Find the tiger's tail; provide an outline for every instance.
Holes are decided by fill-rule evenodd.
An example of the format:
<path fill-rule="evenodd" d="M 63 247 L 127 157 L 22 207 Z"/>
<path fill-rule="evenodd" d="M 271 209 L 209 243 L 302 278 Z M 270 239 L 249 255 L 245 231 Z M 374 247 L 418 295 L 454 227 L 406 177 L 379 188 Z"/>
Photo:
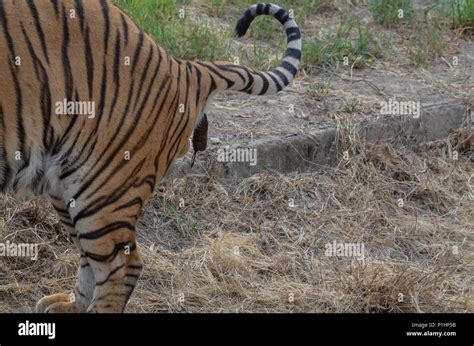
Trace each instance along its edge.
<path fill-rule="evenodd" d="M 257 71 L 242 65 L 236 65 L 225 62 L 203 63 L 209 70 L 215 81 L 217 91 L 226 90 L 234 90 L 248 93 L 254 95 L 266 95 L 273 94 L 280 91 L 285 87 L 289 85 L 294 78 L 299 68 L 301 60 L 301 53 L 302 43 L 300 30 L 294 19 L 290 16 L 286 10 L 274 4 L 259 4 L 249 7 L 238 21 L 236 27 L 236 32 L 239 37 L 243 36 L 247 31 L 251 23 L 257 16 L 264 15 L 270 15 L 277 19 L 285 28 L 287 37 L 287 49 L 280 65 L 277 67 L 265 72 Z"/>

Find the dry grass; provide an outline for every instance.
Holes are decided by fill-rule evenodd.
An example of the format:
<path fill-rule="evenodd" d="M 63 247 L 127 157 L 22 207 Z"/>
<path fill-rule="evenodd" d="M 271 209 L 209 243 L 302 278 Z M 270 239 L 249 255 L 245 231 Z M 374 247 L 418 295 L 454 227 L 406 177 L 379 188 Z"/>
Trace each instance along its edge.
<path fill-rule="evenodd" d="M 416 153 L 407 149 L 395 150 L 388 145 L 368 148 L 354 142 L 357 138 L 341 130 L 341 149 L 350 148 L 350 160 L 341 160 L 338 167 L 324 167 L 318 172 L 291 175 L 259 174 L 236 184 L 224 184 L 209 176 L 191 176 L 160 189 L 145 209 L 140 220 L 139 233 L 140 249 L 146 268 L 128 308 L 129 312 L 469 312 L 474 312 L 473 281 L 474 178 L 468 181 L 472 173 L 472 136 L 466 127 L 453 135 L 450 141 L 453 148 L 459 151 L 459 160 L 453 162 L 444 140 L 419 147 Z M 78 257 L 71 242 L 65 238 L 54 216 L 42 200 L 19 204 L 9 197 L 3 197 L 1 209 L 0 241 L 40 243 L 40 258 L 36 261 L 20 258 L 0 258 L 0 312 L 29 312 L 43 295 L 71 290 L 73 286 Z M 327 257 L 324 245 L 333 241 L 365 244 L 365 261 L 350 257 Z M 181 197 L 185 203 L 185 208 L 178 207 Z M 294 207 L 289 206 L 290 199 L 294 200 Z M 403 198 L 403 208 L 397 204 Z"/>

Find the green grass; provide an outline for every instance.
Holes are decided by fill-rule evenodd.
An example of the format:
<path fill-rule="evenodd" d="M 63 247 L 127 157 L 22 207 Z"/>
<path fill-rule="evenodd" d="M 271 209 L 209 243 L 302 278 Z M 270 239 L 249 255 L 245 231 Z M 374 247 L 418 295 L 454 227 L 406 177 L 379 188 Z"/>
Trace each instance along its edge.
<path fill-rule="evenodd" d="M 191 230 L 195 230 L 197 228 L 198 222 L 192 217 L 190 217 L 186 216 L 184 212 L 182 207 L 180 207 L 179 203 L 173 202 L 170 206 L 171 214 L 175 222 L 179 227 L 186 226 L 187 228 L 191 228 Z"/>
<path fill-rule="evenodd" d="M 302 24 L 308 19 L 312 18 L 317 12 L 320 7 L 325 4 L 330 3 L 330 0 L 281 0 L 272 2 L 275 3 L 288 11 L 293 10 L 295 20 Z M 242 15 L 246 8 L 255 4 L 261 3 L 263 1 L 251 0 L 202 0 L 204 7 L 208 8 L 214 16 L 225 17 L 229 15 L 234 16 L 238 16 Z"/>
<path fill-rule="evenodd" d="M 446 44 L 444 39 L 442 30 L 434 27 L 424 27 L 414 30 L 411 37 L 411 44 L 408 44 L 407 51 L 409 59 L 417 66 L 426 66 L 429 60 L 433 59 L 443 54 Z"/>
<path fill-rule="evenodd" d="M 186 0 L 114 0 L 115 3 L 128 13 L 143 30 L 153 37 L 158 44 L 166 49 L 175 56 L 184 59 L 193 59 L 198 58 L 202 60 L 229 60 L 228 48 L 230 43 L 229 39 L 225 37 L 214 29 L 210 27 L 206 21 L 192 21 L 189 13 L 186 12 L 186 6 L 191 2 Z M 180 9 L 185 9 L 184 14 L 184 19 L 180 17 Z"/>
<path fill-rule="evenodd" d="M 369 0 L 369 7 L 372 12 L 375 19 L 385 27 L 389 27 L 395 24 L 412 21 L 414 17 L 414 12 L 412 4 L 412 0 Z"/>
<path fill-rule="evenodd" d="M 369 7 L 374 17 L 378 22 L 386 27 L 389 27 L 395 24 L 407 23 L 411 25 L 422 18 L 429 21 L 435 25 L 440 24 L 445 18 L 450 18 L 454 27 L 469 28 L 472 32 L 474 29 L 474 0 L 437 0 L 425 1 L 425 5 L 419 14 L 413 8 L 414 0 L 369 0 Z M 403 10 L 404 18 L 399 18 L 399 10 Z"/>
<path fill-rule="evenodd" d="M 382 56 L 382 50 L 377 39 L 369 27 L 361 25 L 357 17 L 352 17 L 344 21 L 339 27 L 336 32 L 329 30 L 321 40 L 314 38 L 310 38 L 304 41 L 303 48 L 304 65 L 310 69 L 314 66 L 323 66 L 331 68 L 337 64 L 346 62 L 348 66 L 358 68 L 364 63 L 370 62 L 373 57 L 377 58 Z M 355 32 L 356 38 L 354 39 L 350 36 Z"/>
<path fill-rule="evenodd" d="M 286 43 L 285 31 L 276 20 L 270 17 L 260 17 L 255 20 L 246 36 L 269 43 L 270 48 L 259 43 L 237 49 L 231 50 L 231 41 L 235 38 L 233 29 L 236 22 L 248 6 L 256 2 L 252 0 L 239 1 L 233 0 L 206 0 L 202 2 L 205 13 L 211 17 L 216 16 L 223 17 L 227 21 L 231 22 L 231 30 L 217 30 L 209 25 L 206 20 L 192 19 L 187 6 L 191 4 L 191 0 L 115 0 L 113 1 L 132 17 L 140 28 L 152 36 L 157 43 L 168 50 L 172 55 L 184 59 L 217 60 L 225 60 L 232 61 L 236 56 L 241 63 L 257 69 L 267 69 L 276 66 L 279 62 L 275 57 L 274 51 L 283 53 Z M 323 0 L 303 0 L 295 1 L 283 0 L 278 3 L 288 9 L 292 9 L 296 20 L 304 21 L 312 14 Z M 180 9 L 184 9 L 185 18 L 180 18 Z"/>
<path fill-rule="evenodd" d="M 246 44 L 237 46 L 231 43 L 235 38 L 233 30 L 235 23 L 249 5 L 254 4 L 256 0 L 113 0 L 135 20 L 138 25 L 154 38 L 156 42 L 175 56 L 182 59 L 219 60 L 233 61 L 237 57 L 239 63 L 261 70 L 266 70 L 278 65 L 286 47 L 286 39 L 284 31 L 280 24 L 272 18 L 265 16 L 257 18 L 244 39 Z M 341 63 L 349 68 L 358 68 L 370 63 L 375 59 L 386 57 L 390 54 L 391 43 L 382 40 L 383 32 L 374 31 L 373 26 L 361 24 L 358 18 L 354 16 L 342 18 L 338 27 L 325 29 L 321 38 L 313 32 L 313 21 L 324 4 L 332 4 L 327 0 L 280 0 L 275 2 L 293 13 L 303 32 L 303 67 L 309 72 L 318 72 L 320 67 L 331 68 Z M 413 0 L 368 0 L 369 7 L 377 21 L 388 28 L 397 24 L 396 28 L 407 37 L 407 53 L 409 58 L 415 65 L 424 66 L 432 59 L 440 55 L 445 47 L 441 23 L 453 21 L 457 27 L 474 27 L 474 0 L 434 0 L 417 13 L 413 8 Z M 217 26 L 211 26 L 206 19 L 230 23 L 229 29 L 221 29 Z M 184 18 L 179 17 L 180 9 L 185 9 Z M 403 10 L 403 18 L 399 18 L 399 9 Z"/>
<path fill-rule="evenodd" d="M 429 62 L 443 54 L 446 50 L 448 32 L 451 27 L 474 28 L 474 0 L 437 0 L 425 1 L 425 6 L 416 11 L 413 6 L 414 0 L 395 0 L 391 1 L 379 0 L 369 0 L 369 6 L 376 21 L 386 27 L 391 27 L 397 24 L 405 24 L 396 26 L 397 32 L 406 38 L 406 51 L 408 59 L 416 66 L 426 66 Z M 404 19 L 397 18 L 399 9 L 403 9 L 404 13 Z"/>
<path fill-rule="evenodd" d="M 454 22 L 456 26 L 461 27 L 469 27 L 474 32 L 474 0 L 451 0 L 451 6 L 453 17 Z"/>
<path fill-rule="evenodd" d="M 205 11 L 210 17 L 217 16 L 232 22 L 231 26 L 232 30 L 220 32 L 209 26 L 205 20 L 192 20 L 186 11 L 187 5 L 191 4 L 191 0 L 114 0 L 114 2 L 127 12 L 141 28 L 154 38 L 157 43 L 168 50 L 174 56 L 185 59 L 218 60 L 231 60 L 236 56 L 244 63 L 256 68 L 261 68 L 274 65 L 271 55 L 257 43 L 253 49 L 241 49 L 233 53 L 229 46 L 234 36 L 233 29 L 236 21 L 243 13 L 247 7 L 255 3 L 255 0 L 205 0 L 201 2 Z M 252 25 L 247 36 L 259 40 L 268 41 L 273 49 L 285 46 L 285 34 L 280 24 L 271 17 L 258 17 Z M 294 12 L 295 19 L 302 22 L 308 19 L 311 14 L 315 14 L 318 7 L 327 0 L 283 0 L 277 2 L 283 7 Z M 185 19 L 179 17 L 179 10 L 185 8 Z"/>

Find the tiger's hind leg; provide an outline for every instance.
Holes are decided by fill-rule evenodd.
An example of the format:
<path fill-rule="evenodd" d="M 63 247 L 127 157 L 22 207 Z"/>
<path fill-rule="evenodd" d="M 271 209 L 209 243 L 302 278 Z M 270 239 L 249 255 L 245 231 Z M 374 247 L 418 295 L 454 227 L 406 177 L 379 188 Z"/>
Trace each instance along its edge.
<path fill-rule="evenodd" d="M 134 213 L 125 217 L 121 209 L 118 213 L 100 212 L 92 217 L 80 220 L 75 224 L 78 232 L 78 238 L 93 272 L 95 280 L 95 286 L 92 301 L 86 312 L 107 313 L 122 313 L 135 287 L 143 267 L 142 263 L 137 250 L 135 228 L 137 217 Z"/>
<path fill-rule="evenodd" d="M 36 312 L 41 313 L 65 313 L 69 312 L 74 313 L 86 312 L 87 309 L 91 302 L 95 285 L 94 275 L 86 256 L 82 249 L 67 209 L 63 201 L 52 196 L 51 199 L 53 206 L 59 216 L 61 223 L 79 250 L 80 254 L 80 266 L 78 270 L 78 274 L 75 289 L 73 294 L 69 293 L 64 293 L 54 294 L 43 298 L 36 304 Z"/>

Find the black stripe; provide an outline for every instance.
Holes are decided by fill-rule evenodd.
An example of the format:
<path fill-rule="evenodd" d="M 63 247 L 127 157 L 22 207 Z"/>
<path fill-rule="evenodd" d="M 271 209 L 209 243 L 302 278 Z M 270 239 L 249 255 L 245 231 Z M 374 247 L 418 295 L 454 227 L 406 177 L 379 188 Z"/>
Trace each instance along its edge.
<path fill-rule="evenodd" d="M 210 93 L 218 88 L 217 87 L 217 86 L 214 78 L 211 73 L 210 75 L 209 73 L 210 80 L 211 78 Z"/>
<path fill-rule="evenodd" d="M 298 27 L 291 27 L 287 29 L 286 28 L 287 39 L 287 43 L 289 43 L 295 40 L 301 39 L 301 35 L 300 31 Z"/>
<path fill-rule="evenodd" d="M 131 73 L 133 74 L 137 65 L 140 54 L 143 47 L 144 39 L 144 33 L 141 29 L 139 36 L 139 39 L 134 55 L 132 63 L 132 69 Z"/>
<path fill-rule="evenodd" d="M 290 83 L 289 82 L 286 76 L 281 71 L 277 69 L 273 69 L 271 72 L 275 73 L 282 81 L 285 87 L 286 86 Z"/>
<path fill-rule="evenodd" d="M 90 31 L 89 26 L 87 26 L 84 39 L 85 43 L 85 59 L 87 71 L 87 78 L 89 95 L 89 99 L 92 100 L 93 91 L 94 71 L 94 62 L 90 39 Z"/>
<path fill-rule="evenodd" d="M 48 64 L 49 64 L 49 59 L 47 51 L 45 36 L 41 26 L 41 20 L 38 12 L 33 0 L 28 0 L 28 5 L 30 9 L 31 14 L 34 20 L 35 27 L 39 38 L 41 43 L 42 50 Z"/>
<path fill-rule="evenodd" d="M 287 48 L 286 52 L 285 53 L 285 57 L 290 57 L 294 58 L 298 60 L 301 60 L 301 50 L 293 48 Z"/>
<path fill-rule="evenodd" d="M 176 91 L 172 101 L 171 102 L 170 114 L 175 114 L 178 106 L 180 93 L 179 87 Z M 160 148 L 161 148 L 155 157 L 155 167 L 158 167 L 158 163 L 166 146 L 165 144 L 167 139 L 167 136 L 163 136 L 163 138 L 160 144 Z M 173 122 L 169 122 L 167 128 L 165 128 L 164 133 L 166 134 L 170 132 L 170 127 L 172 123 Z M 180 74 L 178 74 L 177 84 L 179 85 L 180 78 Z M 166 161 L 166 165 L 169 165 L 168 164 Z M 167 169 L 169 167 L 168 166 L 165 168 Z"/>
<path fill-rule="evenodd" d="M 288 13 L 283 9 L 281 9 L 275 13 L 274 18 L 275 18 L 283 25 L 285 25 L 288 20 L 290 19 Z"/>
<path fill-rule="evenodd" d="M 113 113 L 115 108 L 118 97 L 120 86 L 120 68 L 121 52 L 120 33 L 118 29 L 117 29 L 116 33 L 115 48 L 114 58 L 113 75 L 115 88 L 114 89 L 114 94 L 112 102 L 112 105 L 109 113 L 108 120 L 110 122 Z"/>
<path fill-rule="evenodd" d="M 65 83 L 65 89 L 68 101 L 72 100 L 73 88 L 73 78 L 71 69 L 70 60 L 68 55 L 69 37 L 68 19 L 67 18 L 65 8 L 63 8 L 63 32 L 62 53 L 62 57 L 64 73 Z"/>
<path fill-rule="evenodd" d="M 148 72 L 153 55 L 153 48 L 150 44 L 149 51 L 149 52 L 147 60 L 145 64 L 145 67 L 142 73 L 138 89 L 136 95 L 135 101 L 133 107 L 133 111 L 135 111 L 136 107 L 141 95 L 142 95 L 142 89 L 145 81 L 147 77 L 147 72 Z"/>
<path fill-rule="evenodd" d="M 71 131 L 79 117 L 68 117 L 71 119 L 66 129 L 60 139 L 57 139 L 54 145 L 52 150 L 52 154 L 55 155 L 61 150 L 63 149 L 63 146 L 69 138 L 69 132 Z M 80 131 L 82 130 L 81 128 Z"/>
<path fill-rule="evenodd" d="M 103 262 L 107 261 L 110 262 L 114 260 L 119 252 L 125 250 L 125 246 L 130 246 L 130 252 L 132 252 L 136 250 L 136 244 L 134 243 L 130 245 L 129 243 L 125 242 L 123 243 L 117 243 L 111 253 L 105 255 L 101 255 L 88 252 L 85 252 L 85 256 L 95 261 L 99 262 Z"/>
<path fill-rule="evenodd" d="M 125 42 L 125 46 L 129 45 L 128 44 L 128 38 L 129 34 L 128 25 L 126 21 L 125 17 L 122 12 L 121 15 L 120 13 L 123 28 L 124 32 Z"/>
<path fill-rule="evenodd" d="M 143 265 L 137 265 L 129 264 L 131 265 L 127 265 L 127 268 L 135 269 L 139 270 L 143 269 Z"/>
<path fill-rule="evenodd" d="M 136 198 L 117 207 L 112 211 L 114 212 L 123 209 L 129 208 L 136 205 L 139 205 L 140 209 L 143 204 L 143 202 L 142 198 L 138 197 L 136 197 Z"/>
<path fill-rule="evenodd" d="M 237 70 L 240 66 L 230 64 L 228 65 L 216 65 L 214 62 L 213 64 L 214 66 L 228 72 L 237 74 L 244 83 L 246 80 L 242 73 Z"/>
<path fill-rule="evenodd" d="M 77 11 L 80 22 L 81 33 L 84 34 L 85 25 L 84 10 L 82 0 L 75 0 L 75 4 L 76 10 Z"/>
<path fill-rule="evenodd" d="M 52 203 L 53 207 L 57 213 L 61 216 L 62 216 L 66 218 L 70 218 L 70 215 L 67 209 L 64 209 L 55 205 L 54 202 Z"/>
<path fill-rule="evenodd" d="M 267 73 L 268 75 L 273 81 L 277 89 L 277 91 L 281 91 L 283 88 L 280 84 L 280 83 L 277 78 L 272 75 L 273 74 Z"/>
<path fill-rule="evenodd" d="M 125 309 L 127 303 L 130 298 L 133 291 L 135 287 L 135 285 L 126 284 L 124 285 L 130 287 L 130 288 L 126 294 L 125 297 L 125 304 L 123 305 L 122 312 L 123 313 Z"/>
<path fill-rule="evenodd" d="M 239 67 L 243 69 L 247 72 L 248 81 L 246 85 L 242 90 L 243 91 L 251 94 L 255 79 L 254 78 L 252 71 L 250 71 L 247 67 L 243 66 Z"/>
<path fill-rule="evenodd" d="M 247 31 L 250 25 L 254 18 L 250 9 L 247 9 L 244 13 L 243 15 L 238 21 L 236 25 L 236 30 L 235 28 L 238 37 L 242 37 Z"/>
<path fill-rule="evenodd" d="M 176 78 L 176 82 L 177 88 L 176 92 L 170 104 L 172 105 L 168 108 L 169 110 L 169 114 L 176 114 L 178 109 L 181 92 L 180 86 L 181 82 L 181 70 L 182 69 L 178 68 L 178 74 Z M 174 122 L 170 121 L 167 126 L 164 132 L 167 135 L 163 136 L 162 140 L 160 144 L 160 148 L 161 148 L 158 154 L 161 158 L 161 154 L 164 149 L 165 149 L 166 145 L 164 144 L 169 143 L 167 140 L 169 138 L 169 134 L 172 126 Z"/>
<path fill-rule="evenodd" d="M 72 174 L 78 169 L 84 166 L 84 165 L 88 160 L 91 156 L 94 150 L 95 146 L 99 139 L 95 136 L 94 140 L 89 147 L 89 142 L 93 137 L 91 132 L 87 140 L 85 146 L 84 144 L 77 159 L 78 163 L 66 171 L 62 172 L 59 178 L 62 180 L 66 178 Z M 63 156 L 67 159 L 74 149 L 81 135 L 82 128 L 75 138 L 73 142 L 70 147 Z M 87 156 L 82 160 L 80 160 L 85 152 L 87 152 Z M 66 166 L 69 165 L 65 162 Z"/>
<path fill-rule="evenodd" d="M 269 86 L 269 82 L 267 78 L 264 74 L 265 73 L 259 72 L 258 74 L 262 80 L 263 84 L 262 86 L 262 90 L 259 93 L 259 95 L 264 95 L 268 90 Z"/>
<path fill-rule="evenodd" d="M 110 272 L 105 280 L 96 283 L 96 286 L 100 286 L 104 284 L 108 281 L 109 281 L 112 276 L 125 266 L 125 264 L 121 264 L 115 268 Z"/>
<path fill-rule="evenodd" d="M 227 89 L 231 88 L 235 83 L 235 82 L 227 78 L 220 73 L 218 72 L 216 68 L 219 68 L 215 65 L 213 65 L 217 67 L 215 68 L 205 63 L 198 61 L 196 63 L 203 66 L 207 68 L 216 75 L 227 82 Z"/>
<path fill-rule="evenodd" d="M 107 89 L 107 65 L 105 56 L 104 55 L 102 78 L 101 86 L 100 99 L 98 110 L 98 115 L 96 125 L 93 131 L 94 136 L 99 129 L 99 125 L 103 115 L 105 106 Z"/>
<path fill-rule="evenodd" d="M 59 17 L 59 5 L 58 0 L 50 0 L 51 4 L 52 3 L 55 13 L 56 17 Z"/>
<path fill-rule="evenodd" d="M 167 158 L 168 164 L 170 164 L 176 153 L 178 149 L 178 147 L 182 138 L 183 133 L 186 128 L 189 121 L 189 104 L 187 101 L 185 109 L 183 116 L 180 120 L 176 127 L 171 136 L 171 140 L 173 138 L 180 125 L 183 121 L 184 116 L 186 116 L 186 120 L 184 123 L 184 125 L 175 140 L 173 144 L 173 148 L 175 145 L 175 150 L 173 154 L 171 156 L 171 151 L 168 152 L 168 154 Z M 185 82 L 186 88 L 184 100 L 186 101 L 188 100 L 189 89 L 189 85 L 190 75 L 189 77 L 190 70 L 187 65 L 185 72 L 186 72 L 186 84 Z"/>
<path fill-rule="evenodd" d="M 197 67 L 193 64 L 192 66 L 195 68 L 197 80 L 196 93 L 196 110 L 198 110 L 198 105 L 200 104 L 201 90 L 201 80 L 202 74 L 199 68 Z"/>
<path fill-rule="evenodd" d="M 294 76 L 296 75 L 297 71 L 296 67 L 290 63 L 286 61 L 282 61 L 281 65 L 280 66 L 285 69 L 289 72 Z"/>
<path fill-rule="evenodd" d="M 65 217 L 69 218 L 70 216 L 70 215 L 67 209 L 64 209 L 55 205 L 54 204 L 53 202 L 52 204 L 56 212 L 62 216 Z"/>
<path fill-rule="evenodd" d="M 147 175 L 146 177 L 134 184 L 134 188 L 136 188 L 140 187 L 145 184 L 147 184 L 150 188 L 150 192 L 153 192 L 156 181 L 156 176 L 154 175 Z"/>
<path fill-rule="evenodd" d="M 85 294 L 83 294 L 76 286 L 75 290 L 81 297 L 86 298 Z"/>
<path fill-rule="evenodd" d="M 155 117 L 155 123 L 159 118 L 162 113 L 162 108 L 164 107 L 165 103 L 169 98 L 170 91 L 172 90 L 173 83 L 169 78 L 167 81 L 167 89 L 160 105 L 156 113 L 158 115 L 156 116 Z M 161 156 L 162 148 L 155 157 L 154 160 L 154 166 L 156 172 L 158 169 L 159 163 L 159 159 Z M 171 103 L 173 105 L 177 97 L 177 91 Z"/>
<path fill-rule="evenodd" d="M 265 5 L 263 9 L 263 14 L 265 15 L 269 15 L 270 13 L 270 9 L 272 5 L 269 3 L 265 4 Z"/>
<path fill-rule="evenodd" d="M 265 13 L 263 12 L 265 4 L 260 3 L 260 4 L 257 5 L 256 12 L 257 15 L 261 15 Z"/>
<path fill-rule="evenodd" d="M 175 157 L 177 153 L 180 142 L 183 137 L 183 133 L 185 129 L 186 129 L 189 122 L 189 116 L 186 112 L 186 121 L 185 121 L 183 126 L 180 131 L 171 145 L 172 150 L 169 151 L 167 157 L 167 165 L 169 166 Z M 175 130 L 175 132 L 178 128 L 178 127 L 182 122 L 182 120 L 181 120 Z M 188 140 L 188 138 L 185 139 Z"/>
<path fill-rule="evenodd" d="M 108 48 L 108 44 L 110 29 L 110 23 L 109 10 L 108 5 L 106 0 L 101 0 L 101 5 L 105 23 L 104 36 L 104 40 L 105 54 L 107 54 Z"/>
<path fill-rule="evenodd" d="M 87 233 L 83 233 L 79 234 L 79 239 L 85 239 L 92 240 L 100 238 L 109 233 L 122 229 L 127 229 L 134 232 L 135 231 L 135 227 L 131 224 L 125 221 L 116 221 L 101 228 Z"/>

